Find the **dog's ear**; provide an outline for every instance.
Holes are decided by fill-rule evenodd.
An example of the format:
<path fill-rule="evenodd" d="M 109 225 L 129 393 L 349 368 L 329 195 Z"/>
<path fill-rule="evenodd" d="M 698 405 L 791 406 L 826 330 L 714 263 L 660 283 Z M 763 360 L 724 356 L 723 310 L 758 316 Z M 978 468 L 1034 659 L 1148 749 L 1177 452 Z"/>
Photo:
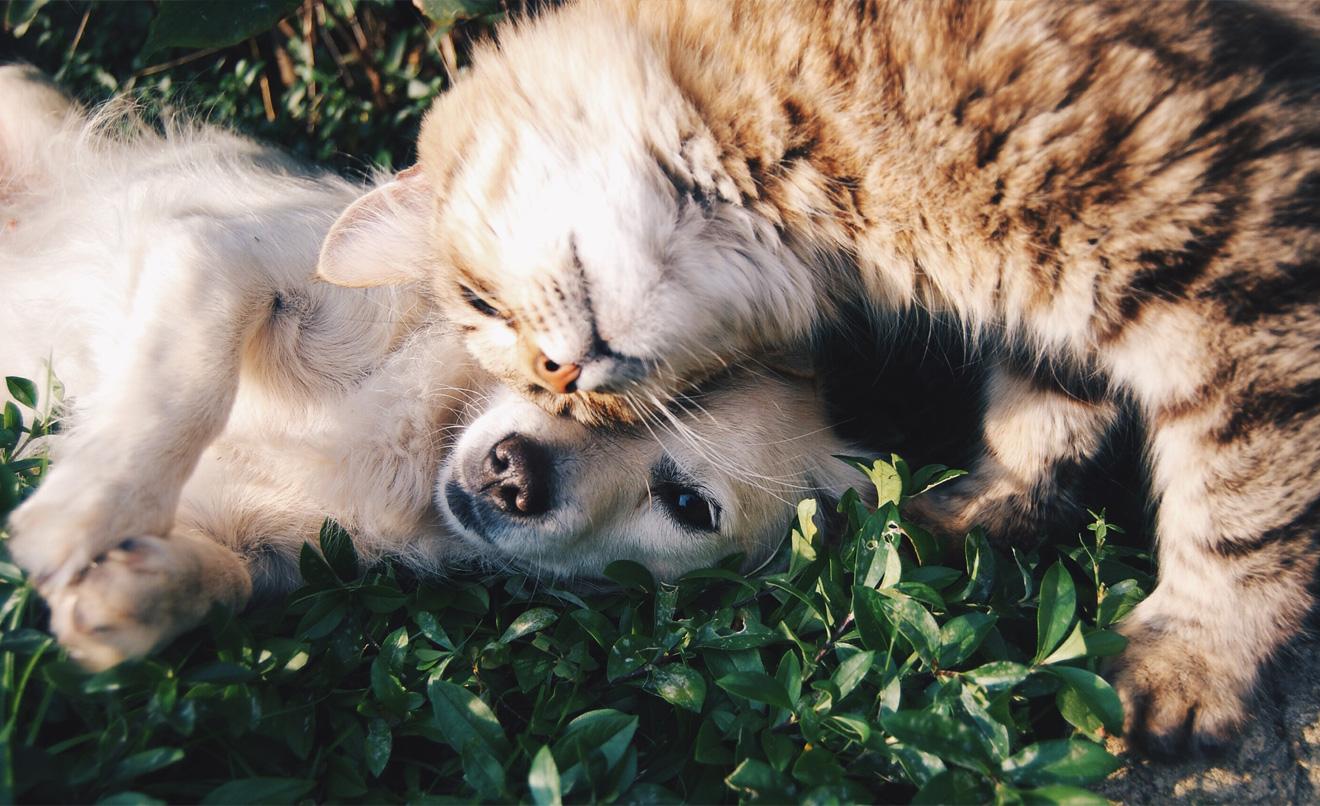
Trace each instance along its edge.
<path fill-rule="evenodd" d="M 426 262 L 428 236 L 434 204 L 431 186 L 418 166 L 414 166 L 360 198 L 345 210 L 331 228 L 322 246 L 317 269 L 318 278 L 337 285 L 353 287 L 365 287 L 409 282 L 421 278 Z"/>

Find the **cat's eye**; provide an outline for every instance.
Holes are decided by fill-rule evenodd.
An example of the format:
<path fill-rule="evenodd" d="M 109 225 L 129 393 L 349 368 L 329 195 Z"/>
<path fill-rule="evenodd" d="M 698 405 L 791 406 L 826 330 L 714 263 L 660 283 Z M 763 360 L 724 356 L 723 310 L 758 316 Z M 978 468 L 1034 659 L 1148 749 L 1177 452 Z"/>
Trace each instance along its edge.
<path fill-rule="evenodd" d="M 674 482 L 661 482 L 654 485 L 652 494 L 669 516 L 682 526 L 695 531 L 712 532 L 718 531 L 719 507 L 700 490 L 691 486 Z"/>
<path fill-rule="evenodd" d="M 469 306 L 482 315 L 493 318 L 504 318 L 502 313 L 470 288 L 460 285 L 460 291 L 464 300 Z"/>

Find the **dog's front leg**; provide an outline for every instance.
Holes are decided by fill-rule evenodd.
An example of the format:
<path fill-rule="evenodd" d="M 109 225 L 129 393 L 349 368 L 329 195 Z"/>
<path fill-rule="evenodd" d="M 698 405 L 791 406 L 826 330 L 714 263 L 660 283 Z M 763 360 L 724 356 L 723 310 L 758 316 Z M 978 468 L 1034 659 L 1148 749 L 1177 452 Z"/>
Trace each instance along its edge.
<path fill-rule="evenodd" d="M 151 229 L 153 238 L 124 270 L 131 292 L 127 311 L 107 313 L 122 325 L 109 344 L 96 345 L 103 377 L 97 389 L 77 391 L 72 424 L 46 482 L 10 518 L 10 551 L 58 613 L 61 596 L 99 560 L 131 538 L 165 539 L 170 535 L 181 490 L 205 447 L 222 431 L 235 398 L 242 347 L 269 307 L 270 281 L 241 226 L 198 215 Z"/>

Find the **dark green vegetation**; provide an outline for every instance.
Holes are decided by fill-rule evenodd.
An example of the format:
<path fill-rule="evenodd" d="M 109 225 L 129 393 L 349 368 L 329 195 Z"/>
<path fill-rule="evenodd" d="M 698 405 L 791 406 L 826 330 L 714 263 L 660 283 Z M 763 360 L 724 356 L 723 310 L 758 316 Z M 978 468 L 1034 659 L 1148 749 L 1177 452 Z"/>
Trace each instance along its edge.
<path fill-rule="evenodd" d="M 76 670 L 42 630 L 41 606 L 14 566 L 0 564 L 0 739 L 0 800 L 337 801 L 390 801 L 440 796 L 502 800 L 652 800 L 969 801 L 1087 802 L 1080 786 L 1099 780 L 1118 764 L 1094 739 L 1122 725 L 1118 698 L 1094 670 L 1124 643 L 1109 627 L 1138 601 L 1150 579 L 1127 562 L 1135 553 L 1109 543 L 1115 528 L 1098 515 L 1080 542 L 1055 552 L 1003 555 L 972 533 L 959 557 L 942 556 L 931 537 L 901 517 L 901 502 L 956 474 L 937 466 L 913 472 L 896 458 L 865 463 L 883 505 L 873 511 L 851 494 L 842 501 L 839 534 L 823 535 L 814 501 L 805 502 L 770 574 L 743 575 L 737 557 L 664 586 L 635 564 L 618 562 L 607 571 L 617 590 L 585 594 L 539 586 L 524 577 L 409 580 L 392 568 L 360 568 L 346 535 L 330 523 L 301 559 L 304 586 L 286 599 L 238 618 L 222 613 L 157 657 L 89 677 Z M 11 402 L 0 435 L 0 499 L 7 510 L 38 482 L 45 463 L 22 457 L 27 438 L 50 429 L 49 419 L 25 424 Z M 33 399 L 32 384 L 8 378 L 15 399 Z"/>
<path fill-rule="evenodd" d="M 44 631 L 44 609 L 15 567 L 0 562 L 0 801 L 225 802 L 460 800 L 887 801 L 1089 802 L 1084 788 L 1118 763 L 1094 741 L 1122 724 L 1117 698 L 1095 670 L 1124 643 L 1110 628 L 1151 586 L 1146 555 L 1112 544 L 1115 528 L 1098 515 L 1084 532 L 1030 554 L 994 550 L 976 533 L 950 554 L 901 516 L 902 502 L 950 476 L 941 467 L 914 471 L 893 459 L 866 463 L 882 505 L 874 511 L 850 495 L 826 534 L 825 514 L 806 501 L 774 564 L 751 577 L 738 572 L 738 557 L 665 586 L 631 563 L 611 566 L 615 589 L 602 592 L 559 590 L 517 576 L 418 581 L 393 568 L 360 568 L 347 537 L 330 523 L 302 555 L 303 588 L 239 617 L 221 613 L 156 657 L 90 677 L 78 672 Z M 405 165 L 420 114 L 472 40 L 488 29 L 501 4 L 458 0 L 405 4 L 255 0 L 186 4 L 73 4 L 8 3 L 0 43 L 50 72 L 87 101 L 126 89 L 230 123 L 312 158 L 360 170 L 368 160 Z M 46 466 L 30 440 L 55 426 L 50 416 L 26 423 L 11 403 L 0 426 L 0 520 L 38 483 Z M 9 396 L 48 407 L 57 392 L 8 378 Z"/>
<path fill-rule="evenodd" d="M 493 0 L 426 0 L 417 4 L 340 0 L 186 0 L 171 2 L 73 2 L 62 0 L 0 0 L 0 61 L 24 60 L 41 68 L 82 101 L 94 104 L 121 92 L 135 93 L 149 110 L 172 110 L 230 125 L 307 158 L 351 170 L 410 165 L 419 122 L 431 99 L 446 86 L 446 76 L 460 70 L 472 42 L 487 35 L 509 4 Z M 526 3 L 513 2 L 515 12 Z"/>

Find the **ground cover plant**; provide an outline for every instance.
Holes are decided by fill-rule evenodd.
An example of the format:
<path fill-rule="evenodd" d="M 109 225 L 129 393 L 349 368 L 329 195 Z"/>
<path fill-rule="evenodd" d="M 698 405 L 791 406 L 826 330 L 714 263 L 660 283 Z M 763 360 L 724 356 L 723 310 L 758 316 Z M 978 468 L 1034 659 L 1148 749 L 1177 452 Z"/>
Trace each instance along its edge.
<path fill-rule="evenodd" d="M 332 523 L 302 552 L 302 588 L 241 615 L 221 613 L 153 658 L 92 676 L 79 672 L 45 631 L 41 601 L 0 551 L 0 802 L 534 801 L 1087 802 L 1099 799 L 1084 790 L 1118 765 L 1098 742 L 1122 724 L 1118 700 L 1097 671 L 1124 643 L 1111 628 L 1152 586 L 1147 555 L 1114 543 L 1117 530 L 1100 512 L 1052 545 L 1030 553 L 994 549 L 976 532 L 950 551 L 902 516 L 904 502 L 955 475 L 941 466 L 915 469 L 892 457 L 859 460 L 874 484 L 878 508 L 847 495 L 834 513 L 804 502 L 775 562 L 756 574 L 741 574 L 737 557 L 666 586 L 629 562 L 610 566 L 611 588 L 587 592 L 509 575 L 419 581 L 392 567 L 361 567 L 346 535 Z M 144 92 L 148 102 L 222 120 L 314 159 L 357 171 L 369 161 L 404 166 L 421 111 L 462 64 L 466 47 L 502 15 L 527 9 L 484 0 L 428 0 L 414 5 L 266 0 L 178 5 L 27 2 L 5 3 L 0 46 L 36 63 L 89 102 L 119 91 Z M 44 413 L 34 420 L 9 403 L 0 422 L 0 520 L 37 485 L 46 469 L 39 438 L 58 427 L 59 384 L 7 378 L 7 395 Z"/>
<path fill-rule="evenodd" d="M 815 501 L 805 501 L 771 571 L 741 575 L 737 556 L 667 586 L 627 561 L 609 566 L 615 589 L 583 594 L 514 576 L 414 581 L 390 567 L 360 568 L 347 535 L 329 522 L 301 555 L 302 589 L 240 618 L 223 612 L 158 656 L 92 676 L 81 674 L 42 630 L 41 606 L 15 566 L 0 563 L 0 799 L 7 801 L 206 802 L 486 800 L 754 801 L 1085 802 L 1097 799 L 1079 787 L 1100 780 L 1119 764 L 1096 740 L 1122 726 L 1118 698 L 1095 670 L 1124 643 L 1110 628 L 1144 595 L 1143 556 L 1109 541 L 1116 529 L 1098 513 L 1077 543 L 1054 552 L 1004 555 L 974 532 L 954 558 L 901 514 L 903 501 L 957 475 L 938 465 L 913 471 L 894 457 L 857 461 L 873 480 L 880 506 L 872 509 L 852 492 L 839 503 L 837 534 L 823 535 Z M 47 463 L 25 449 L 55 426 L 48 415 L 27 423 L 9 402 L 0 433 L 0 500 L 7 511 L 39 483 Z M 7 390 L 19 401 L 42 404 L 35 383 L 9 377 Z"/>

